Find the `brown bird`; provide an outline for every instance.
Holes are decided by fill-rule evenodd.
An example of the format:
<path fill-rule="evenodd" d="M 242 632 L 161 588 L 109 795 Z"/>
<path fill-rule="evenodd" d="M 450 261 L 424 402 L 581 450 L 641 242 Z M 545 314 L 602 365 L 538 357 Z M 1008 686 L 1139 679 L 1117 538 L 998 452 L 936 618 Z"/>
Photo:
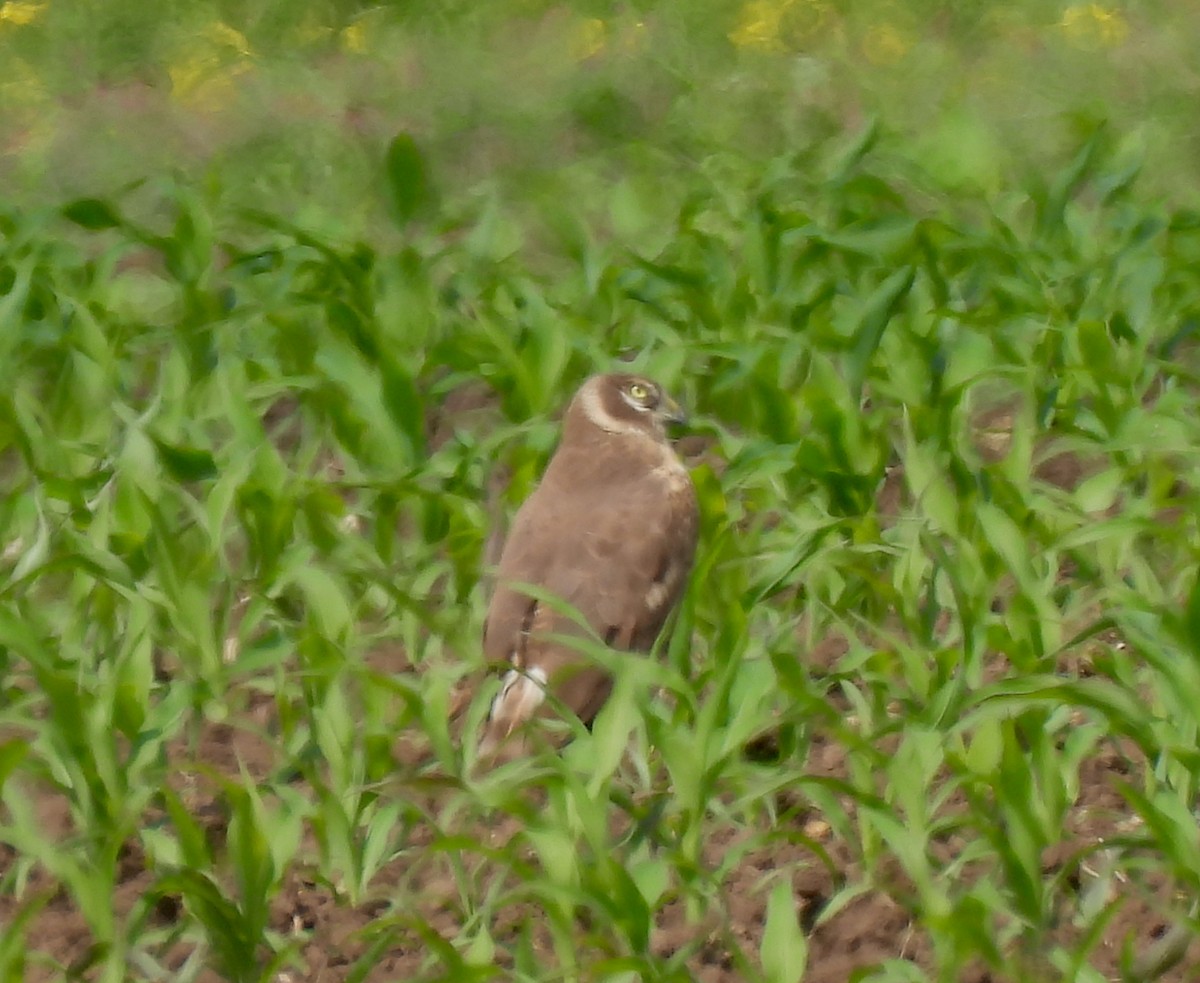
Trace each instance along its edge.
<path fill-rule="evenodd" d="M 551 639 L 553 635 L 587 637 L 588 629 L 614 650 L 649 652 L 681 595 L 693 561 L 698 529 L 698 505 L 690 476 L 668 441 L 665 425 L 686 420 L 677 404 L 653 381 L 634 374 L 595 375 L 583 384 L 566 410 L 561 440 L 539 484 L 517 513 L 500 558 L 484 629 L 483 646 L 488 663 L 510 663 L 486 722 L 480 746 L 481 758 L 506 745 L 506 750 L 524 750 L 516 734 L 525 722 L 565 707 L 589 726 L 614 687 L 610 675 L 568 643 Z M 588 626 L 521 590 L 527 584 L 569 605 Z"/>

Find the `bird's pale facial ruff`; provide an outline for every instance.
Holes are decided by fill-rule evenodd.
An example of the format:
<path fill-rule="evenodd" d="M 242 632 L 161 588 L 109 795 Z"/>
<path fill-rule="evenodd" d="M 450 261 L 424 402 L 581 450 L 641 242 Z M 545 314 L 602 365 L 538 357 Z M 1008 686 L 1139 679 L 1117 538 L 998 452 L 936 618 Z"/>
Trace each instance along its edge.
<path fill-rule="evenodd" d="M 609 375 L 592 377 L 581 388 L 572 403 L 572 410 L 577 406 L 593 425 L 610 434 L 627 434 L 652 437 L 666 443 L 665 424 L 687 422 L 677 405 L 653 382 L 634 376 Z"/>
<path fill-rule="evenodd" d="M 690 477 L 667 439 L 666 424 L 683 420 L 679 408 L 655 382 L 633 374 L 595 375 L 583 384 L 565 413 L 561 441 L 539 485 L 517 512 L 501 556 L 484 632 L 484 648 L 488 661 L 512 664 L 492 705 L 479 753 L 490 754 L 531 719 L 565 707 L 588 725 L 608 697 L 613 680 L 562 636 L 597 637 L 616 650 L 649 652 L 685 587 L 696 546 L 698 509 Z M 577 613 L 582 623 L 522 592 L 520 584 L 530 584 L 555 596 Z"/>

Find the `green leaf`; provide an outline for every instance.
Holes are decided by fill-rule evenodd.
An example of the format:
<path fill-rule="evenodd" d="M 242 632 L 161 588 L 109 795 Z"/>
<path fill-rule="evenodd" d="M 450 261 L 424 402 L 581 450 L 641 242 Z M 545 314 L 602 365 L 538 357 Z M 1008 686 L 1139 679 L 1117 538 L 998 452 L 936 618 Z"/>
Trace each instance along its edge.
<path fill-rule="evenodd" d="M 785 881 L 779 881 L 772 890 L 767 903 L 765 927 L 761 943 L 760 954 L 765 979 L 770 983 L 799 983 L 804 974 L 807 961 L 807 940 L 798 921 L 791 885 Z"/>
<path fill-rule="evenodd" d="M 64 206 L 61 211 L 63 217 L 91 231 L 98 231 L 121 226 L 125 223 L 115 208 L 109 202 L 96 198 L 80 198 Z"/>
<path fill-rule="evenodd" d="M 364 891 L 373 877 L 386 860 L 388 848 L 392 845 L 392 833 L 400 819 L 405 805 L 399 802 L 388 802 L 378 809 L 371 819 L 363 842 L 359 888 Z"/>
<path fill-rule="evenodd" d="M 495 950 L 495 944 L 485 925 L 475 936 L 464 952 L 464 961 L 472 967 L 489 967 L 494 964 Z"/>
<path fill-rule="evenodd" d="M 1184 614 L 1186 629 L 1185 636 L 1194 654 L 1200 654 L 1200 574 L 1198 574 L 1193 582 L 1187 598 Z"/>
<path fill-rule="evenodd" d="M 433 196 L 430 176 L 425 158 L 412 136 L 402 132 L 392 140 L 387 149 L 385 163 L 388 190 L 394 216 L 400 226 L 406 226 L 431 204 Z"/>
<path fill-rule="evenodd" d="M 228 833 L 229 856 L 239 888 L 242 916 L 245 922 L 245 930 L 251 938 L 259 938 L 267 926 L 269 915 L 269 903 L 275 874 L 271 851 L 268 842 L 269 833 L 262 803 L 252 779 L 243 771 L 241 787 L 231 784 L 226 787 L 233 802 L 233 810 Z"/>
<path fill-rule="evenodd" d="M 592 759 L 592 772 L 589 784 L 589 792 L 592 796 L 597 794 L 619 765 L 637 721 L 638 713 L 633 690 L 639 683 L 630 673 L 617 677 L 615 689 L 595 722 L 592 739 L 594 755 Z"/>
<path fill-rule="evenodd" d="M 153 440 L 164 468 L 177 481 L 182 483 L 205 480 L 214 477 L 217 473 L 217 467 L 212 453 L 205 449 L 169 443 L 154 435 Z"/>
<path fill-rule="evenodd" d="M 181 895 L 187 908 L 201 924 L 215 957 L 220 974 L 234 983 L 251 983 L 259 979 L 259 968 L 256 953 L 260 938 L 248 932 L 246 922 L 238 908 L 209 876 L 195 869 L 180 869 L 161 878 L 153 888 L 158 895 L 173 894 Z"/>
<path fill-rule="evenodd" d="M 280 586 L 292 584 L 299 588 L 316 624 L 325 638 L 335 639 L 342 637 L 352 624 L 352 612 L 350 600 L 341 582 L 323 569 L 305 562 L 297 562 L 281 581 Z"/>
<path fill-rule="evenodd" d="M 407 439 L 411 456 L 416 459 L 424 456 L 425 417 L 422 400 L 412 377 L 393 357 L 381 360 L 380 369 L 382 385 L 382 398 L 388 414 Z"/>
<path fill-rule="evenodd" d="M 904 458 L 904 476 L 914 498 L 935 529 L 944 534 L 952 534 L 958 529 L 960 501 L 947 475 L 938 452 L 927 444 L 916 442 L 906 420 Z"/>
<path fill-rule="evenodd" d="M 27 742 L 16 737 L 0 744 L 0 792 L 2 792 L 5 782 L 18 766 L 28 756 L 29 746 Z"/>
<path fill-rule="evenodd" d="M 537 853 L 549 884 L 572 890 L 578 885 L 580 857 L 574 839 L 564 830 L 552 827 L 526 830 L 525 836 Z"/>
<path fill-rule="evenodd" d="M 180 852 L 185 863 L 188 867 L 200 870 L 208 868 L 213 861 L 204 829 L 196 819 L 192 811 L 169 786 L 164 785 L 160 792 L 164 806 L 176 831 Z"/>
<path fill-rule="evenodd" d="M 846 373 L 848 386 L 856 403 L 860 400 L 870 362 L 881 341 L 884 332 L 897 309 L 912 287 L 916 273 L 915 267 L 908 266 L 897 270 L 875 289 L 866 302 L 852 341 L 852 348 L 846 359 Z"/>
<path fill-rule="evenodd" d="M 671 884 L 671 867 L 664 858 L 652 857 L 630 866 L 629 871 L 630 875 L 642 895 L 647 906 L 653 908 Z"/>
<path fill-rule="evenodd" d="M 31 949 L 26 937 L 27 926 L 50 901 L 54 896 L 52 892 L 43 891 L 32 895 L 16 908 L 15 913 L 10 913 L 6 921 L 4 932 L 0 934 L 0 979 L 16 981 L 26 979 L 26 958 Z"/>
<path fill-rule="evenodd" d="M 1106 325 L 1098 320 L 1083 320 L 1076 325 L 1076 336 L 1080 357 L 1097 381 L 1105 382 L 1112 378 L 1117 372 L 1113 340 Z"/>
<path fill-rule="evenodd" d="M 965 764 L 972 773 L 981 776 L 991 775 L 999 766 L 1003 750 L 1003 736 L 1000 722 L 994 718 L 983 718 L 971 736 L 969 746 L 965 756 Z"/>
<path fill-rule="evenodd" d="M 1101 513 L 1110 508 L 1120 493 L 1123 483 L 1123 475 L 1118 468 L 1108 468 L 1084 480 L 1075 490 L 1074 499 L 1083 513 Z"/>

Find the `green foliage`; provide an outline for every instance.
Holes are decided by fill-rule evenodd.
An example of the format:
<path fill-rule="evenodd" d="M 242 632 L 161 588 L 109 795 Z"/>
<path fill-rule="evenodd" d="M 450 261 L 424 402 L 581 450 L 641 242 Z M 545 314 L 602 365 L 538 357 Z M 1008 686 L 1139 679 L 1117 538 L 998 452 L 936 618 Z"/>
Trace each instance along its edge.
<path fill-rule="evenodd" d="M 883 958 L 859 978 L 956 980 L 982 965 L 997 979 L 1087 979 L 1114 917 L 1108 893 L 1196 892 L 1200 601 L 1195 341 L 1200 222 L 1137 191 L 1138 155 L 1108 127 L 1091 127 L 1063 158 L 1000 192 L 987 127 L 951 113 L 919 144 L 894 122 L 831 138 L 741 143 L 690 133 L 626 90 L 617 54 L 625 17 L 606 11 L 597 83 L 563 91 L 563 110 L 581 141 L 628 141 L 621 179 L 583 167 L 561 177 L 467 183 L 447 162 L 448 130 L 390 132 L 369 157 L 382 222 L 298 215 L 266 193 L 182 176 L 0 213 L 0 732 L 0 893 L 12 913 L 0 944 L 0 976 L 23 979 L 31 930 L 57 890 L 79 911 L 93 946 L 72 973 L 165 979 L 172 949 L 234 981 L 304 972 L 304 932 L 276 912 L 296 879 L 371 917 L 344 964 L 362 980 L 399 940 L 426 953 L 421 978 L 686 980 L 711 946 L 742 979 L 793 983 L 815 969 L 821 934 L 865 895 L 889 896 L 926 946 L 921 962 Z M 702 549 L 676 628 L 656 661 L 587 649 L 619 672 L 615 693 L 591 732 L 480 777 L 469 737 L 487 710 L 486 685 L 452 724 L 457 686 L 476 673 L 489 533 L 533 484 L 555 440 L 550 416 L 585 375 L 625 360 L 658 377 L 691 408 L 708 449 L 693 471 L 702 510 Z M 718 5 L 656 14 L 711 38 L 713 76 L 768 87 L 746 65 L 780 55 Z M 450 35 L 498 27 L 481 7 L 395 10 L 404 29 Z M 666 105 L 706 98 L 682 84 L 673 41 L 643 84 Z M 1120 809 L 1080 801 L 1085 779 L 1113 757 L 1121 760 Z M 261 47 L 289 28 L 272 3 L 234 28 Z M 532 46 L 551 82 L 568 76 L 551 18 Z M 743 892 L 762 929 L 750 944 L 728 927 Z M 140 858 L 138 903 L 116 906 L 130 856 Z M 372 13 L 333 3 L 323 14 L 342 32 Z M 945 14 L 985 33 L 998 28 L 973 7 Z M 760 851 L 782 858 L 769 874 L 743 876 Z M 800 888 L 815 870 L 829 883 L 818 904 Z M 734 99 L 712 108 L 716 131 L 737 113 Z M 1195 912 L 1168 903 L 1163 919 L 1191 925 Z M 684 941 L 664 946 L 656 933 L 672 918 Z"/>

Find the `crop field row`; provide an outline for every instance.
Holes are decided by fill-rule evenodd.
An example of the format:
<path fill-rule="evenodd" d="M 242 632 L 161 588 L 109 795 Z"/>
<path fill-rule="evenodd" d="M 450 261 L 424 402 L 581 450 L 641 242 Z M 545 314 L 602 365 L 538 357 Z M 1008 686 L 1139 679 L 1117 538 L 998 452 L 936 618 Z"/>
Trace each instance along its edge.
<path fill-rule="evenodd" d="M 990 214 L 930 208 L 928 178 L 899 166 L 871 132 L 773 161 L 756 181 L 699 173 L 660 250 L 644 255 L 581 236 L 571 272 L 545 276 L 496 251 L 505 216 L 489 206 L 451 234 L 419 230 L 394 250 L 319 238 L 265 211 L 218 221 L 185 185 L 162 185 L 152 221 L 129 219 L 120 198 L 3 214 L 0 295 L 2 392 L 0 822 L 4 979 L 448 979 L 907 980 L 1184 979 L 1200 871 L 1195 804 L 1200 589 L 1197 585 L 1195 356 L 1200 220 L 1138 205 L 1102 133 L 1084 145 L 1069 169 Z M 567 747 L 473 777 L 471 740 L 492 691 L 480 668 L 481 576 L 512 507 L 527 493 L 555 440 L 554 413 L 581 376 L 624 358 L 682 395 L 697 420 L 683 443 L 704 513 L 701 555 L 676 628 L 660 659 L 618 658 L 621 685 L 595 727 Z M 399 219 L 417 214 L 423 156 L 405 137 L 390 149 Z"/>
<path fill-rule="evenodd" d="M 0 202 L 0 980 L 363 981 L 490 979 L 705 983 L 1088 983 L 1195 979 L 1200 921 L 1200 528 L 1200 212 L 1191 211 L 1186 147 L 1158 155 L 1184 117 L 1130 119 L 1187 87 L 1139 73 L 1181 50 L 1162 28 L 1096 4 L 1070 6 L 1038 28 L 1030 79 L 1111 58 L 1094 83 L 1117 123 L 1083 112 L 1067 127 L 1047 102 L 992 128 L 965 102 L 924 129 L 920 93 L 977 46 L 982 106 L 1021 95 L 992 35 L 1025 37 L 1022 19 L 948 14 L 927 30 L 901 9 L 802 2 L 546 13 L 528 39 L 498 13 L 391 14 L 332 4 L 311 42 L 337 118 L 329 127 L 291 64 L 270 77 L 260 53 L 293 26 L 266 0 L 255 23 L 212 33 L 191 84 L 161 23 L 122 33 L 138 66 L 163 66 L 189 125 L 116 84 L 120 49 L 44 4 L 0 2 L 0 60 L 25 67 L 57 63 L 44 52 L 73 38 L 98 88 L 77 98 L 61 73 L 8 73 L 0 175 L 32 191 Z M 653 658 L 591 651 L 619 680 L 600 718 L 564 748 L 478 769 L 474 740 L 499 682 L 480 654 L 489 575 L 508 523 L 554 449 L 562 406 L 584 377 L 624 366 L 658 379 L 692 414 L 678 445 L 701 503 L 701 547 L 676 623 Z M 290 132 L 222 133 L 250 85 Z M 389 116 L 383 93 L 403 75 L 421 94 Z M 862 62 L 871 96 L 850 97 L 840 69 Z M 146 154 L 104 157 L 114 135 L 143 139 Z M 166 167 L 182 137 L 205 146 L 187 166 Z M 1051 144 L 1016 166 L 1015 133 Z"/>

